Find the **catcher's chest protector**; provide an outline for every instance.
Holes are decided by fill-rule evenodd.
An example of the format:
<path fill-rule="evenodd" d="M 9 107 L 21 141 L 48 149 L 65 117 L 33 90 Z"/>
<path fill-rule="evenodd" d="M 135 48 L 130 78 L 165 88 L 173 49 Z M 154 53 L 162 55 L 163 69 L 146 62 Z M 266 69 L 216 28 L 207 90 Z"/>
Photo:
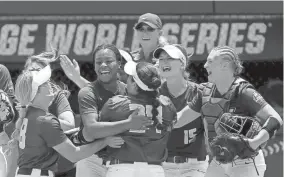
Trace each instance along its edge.
<path fill-rule="evenodd" d="M 230 102 L 235 101 L 236 101 L 235 97 L 237 96 L 238 88 L 242 82 L 248 82 L 240 78 L 238 78 L 232 85 L 226 94 L 221 98 L 220 98 L 218 102 L 212 102 L 211 99 L 213 95 L 216 88 L 216 86 L 215 85 L 211 83 L 207 83 L 203 84 L 204 88 L 203 87 L 202 99 L 202 103 L 201 114 L 202 114 L 205 127 L 205 132 L 207 135 L 209 139 L 210 139 L 216 136 L 218 132 L 218 130 L 216 134 L 216 130 L 218 123 L 218 118 L 220 118 L 223 114 L 224 113 L 229 112 L 230 106 Z"/>

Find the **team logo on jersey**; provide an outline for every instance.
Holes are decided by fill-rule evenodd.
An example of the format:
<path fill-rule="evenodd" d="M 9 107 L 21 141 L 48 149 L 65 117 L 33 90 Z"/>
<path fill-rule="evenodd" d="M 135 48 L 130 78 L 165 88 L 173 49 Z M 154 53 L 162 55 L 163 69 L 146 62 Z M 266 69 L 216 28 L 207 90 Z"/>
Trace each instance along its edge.
<path fill-rule="evenodd" d="M 253 100 L 257 103 L 259 103 L 263 101 L 263 97 L 257 92 L 255 91 L 253 94 Z"/>

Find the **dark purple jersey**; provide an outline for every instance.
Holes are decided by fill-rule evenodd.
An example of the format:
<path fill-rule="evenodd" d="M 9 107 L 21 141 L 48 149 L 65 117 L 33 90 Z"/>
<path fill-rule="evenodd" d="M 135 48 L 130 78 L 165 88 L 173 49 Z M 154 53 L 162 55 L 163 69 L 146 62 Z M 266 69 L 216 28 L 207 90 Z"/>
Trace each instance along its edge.
<path fill-rule="evenodd" d="M 169 126 L 167 130 L 161 130 L 157 129 L 154 125 L 150 126 L 148 130 L 130 130 L 120 134 L 117 136 L 121 136 L 125 141 L 125 142 L 121 148 L 112 148 L 108 147 L 108 155 L 112 158 L 118 159 L 124 161 L 151 162 L 157 162 L 159 163 L 165 161 L 168 153 L 166 148 L 168 139 L 173 125 L 176 120 L 176 111 L 171 101 L 167 98 L 163 97 L 166 101 L 162 102 L 158 108 L 157 107 L 159 113 L 157 117 L 160 123 L 164 121 L 168 122 Z M 147 116 L 148 117 L 152 117 L 152 107 L 151 103 L 152 101 L 142 96 L 136 96 L 135 98 L 130 96 L 116 96 L 108 100 L 108 101 L 103 108 L 100 117 L 100 121 L 108 121 L 113 122 L 127 119 L 134 110 L 138 108 L 140 110 L 138 114 Z"/>
<path fill-rule="evenodd" d="M 54 150 L 53 147 L 61 143 L 66 140 L 66 136 L 60 126 L 60 122 L 56 117 L 51 114 L 43 115 L 38 113 L 34 108 L 30 107 L 25 118 L 23 119 L 23 123 L 21 127 L 20 136 L 19 146 L 19 150 L 18 167 L 21 168 L 34 168 L 55 171 L 57 171 L 57 162 L 59 157 L 59 153 Z"/>
<path fill-rule="evenodd" d="M 78 95 L 79 108 L 80 112 L 81 115 L 91 113 L 95 113 L 99 114 L 102 108 L 109 98 L 110 98 L 116 95 L 125 95 L 126 93 L 126 86 L 123 82 L 117 81 L 118 85 L 118 89 L 116 93 L 113 93 L 105 89 L 102 84 L 99 80 L 98 80 L 81 89 Z M 102 157 L 104 157 L 104 155 L 105 149 L 102 149 L 98 154 Z"/>
<path fill-rule="evenodd" d="M 182 156 L 190 158 L 196 158 L 201 160 L 205 159 L 207 154 L 204 139 L 204 128 L 203 123 L 201 117 L 188 124 L 180 128 L 174 129 L 171 134 L 168 143 L 169 156 Z M 181 110 L 188 105 L 188 102 L 191 102 L 194 96 L 196 96 L 198 91 L 198 85 L 188 80 L 188 87 L 184 93 L 177 97 L 172 96 L 169 92 L 167 86 L 167 82 L 163 83 L 160 89 L 160 94 L 169 97 L 173 103 L 177 110 L 177 112 Z"/>
<path fill-rule="evenodd" d="M 206 132 L 208 133 L 209 140 L 216 136 L 215 127 L 216 120 L 220 117 L 223 113 L 228 112 L 240 115 L 251 116 L 249 117 L 254 117 L 259 110 L 264 107 L 267 103 L 263 98 L 253 87 L 253 86 L 246 81 L 240 78 L 237 78 L 229 89 L 225 94 L 221 95 L 214 84 L 210 83 L 204 83 L 197 95 L 189 105 L 191 108 L 197 112 L 201 112 L 205 122 L 207 124 L 206 128 L 207 128 Z M 263 124 L 266 120 L 260 120 Z"/>

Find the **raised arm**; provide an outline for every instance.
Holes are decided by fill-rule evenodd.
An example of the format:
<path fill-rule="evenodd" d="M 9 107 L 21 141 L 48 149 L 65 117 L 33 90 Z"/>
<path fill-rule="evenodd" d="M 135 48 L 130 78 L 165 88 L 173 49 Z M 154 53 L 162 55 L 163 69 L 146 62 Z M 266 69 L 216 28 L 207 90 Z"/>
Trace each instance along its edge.
<path fill-rule="evenodd" d="M 81 76 L 80 75 L 80 68 L 76 60 L 74 58 L 72 62 L 71 61 L 66 55 L 61 55 L 60 60 L 60 64 L 66 76 L 72 81 L 80 88 L 82 88 L 89 84 L 90 82 L 86 80 L 86 79 Z"/>

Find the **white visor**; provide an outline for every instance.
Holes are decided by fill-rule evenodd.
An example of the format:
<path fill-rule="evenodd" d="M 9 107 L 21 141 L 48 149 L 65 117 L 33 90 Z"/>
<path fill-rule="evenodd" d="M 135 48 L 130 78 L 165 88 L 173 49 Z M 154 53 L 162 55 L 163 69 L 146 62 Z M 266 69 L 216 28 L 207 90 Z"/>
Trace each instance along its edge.
<path fill-rule="evenodd" d="M 127 62 L 132 61 L 133 61 L 131 56 L 130 55 L 130 54 L 123 50 L 118 49 L 120 50 L 119 51 L 121 55 Z"/>
<path fill-rule="evenodd" d="M 165 51 L 168 55 L 174 59 L 178 59 L 182 61 L 181 62 L 185 65 L 186 65 L 186 57 L 182 52 L 180 49 L 173 45 L 166 45 L 163 47 L 158 48 L 154 51 L 153 56 L 154 54 L 154 58 L 158 59 L 159 56 L 162 51 Z"/>
<path fill-rule="evenodd" d="M 39 85 L 40 86 L 49 80 L 51 76 L 51 70 L 50 65 L 48 65 L 39 71 L 31 71 L 33 76 L 32 85 L 32 92 L 31 99 L 32 101 L 37 93 Z"/>
<path fill-rule="evenodd" d="M 142 90 L 149 91 L 153 91 L 155 90 L 148 87 L 148 86 L 141 81 L 137 74 L 136 68 L 137 64 L 137 63 L 133 61 L 130 61 L 126 63 L 124 67 L 124 70 L 126 74 L 131 75 L 136 83 Z"/>

